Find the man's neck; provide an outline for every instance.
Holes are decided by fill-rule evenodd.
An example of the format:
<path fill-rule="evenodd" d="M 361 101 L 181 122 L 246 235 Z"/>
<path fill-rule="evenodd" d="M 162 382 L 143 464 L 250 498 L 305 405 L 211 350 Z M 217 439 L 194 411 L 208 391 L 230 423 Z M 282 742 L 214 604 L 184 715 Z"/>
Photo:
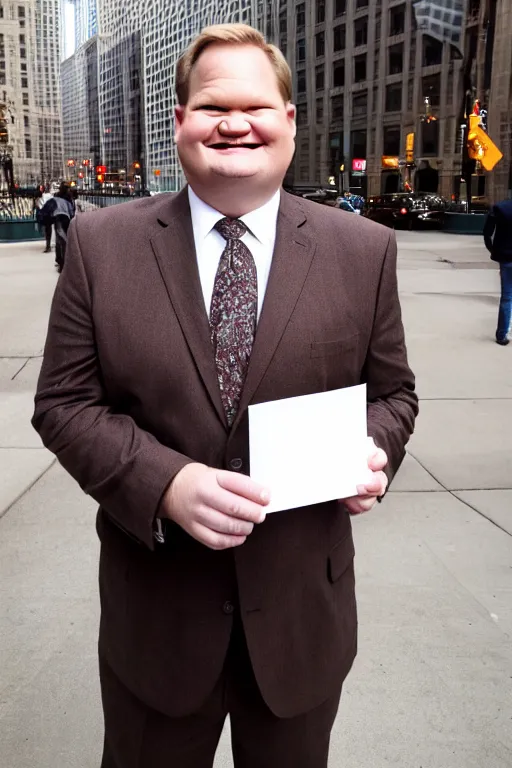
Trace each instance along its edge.
<path fill-rule="evenodd" d="M 232 219 L 239 218 L 261 207 L 271 200 L 279 188 L 272 190 L 268 190 L 250 195 L 245 195 L 234 198 L 232 189 L 223 191 L 218 189 L 204 188 L 193 182 L 189 182 L 192 189 L 197 196 L 205 203 L 218 212 L 227 217 Z M 229 184 L 228 179 L 225 183 Z"/>

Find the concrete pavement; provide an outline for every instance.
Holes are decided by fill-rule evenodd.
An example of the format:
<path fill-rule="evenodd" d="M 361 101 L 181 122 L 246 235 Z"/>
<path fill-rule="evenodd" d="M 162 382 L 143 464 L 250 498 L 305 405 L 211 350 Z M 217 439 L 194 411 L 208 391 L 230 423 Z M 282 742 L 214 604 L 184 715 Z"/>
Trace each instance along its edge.
<path fill-rule="evenodd" d="M 411 365 L 417 374 L 421 413 L 408 455 L 387 499 L 374 513 L 354 520 L 360 620 L 360 653 L 344 690 L 332 742 L 331 768 L 510 768 L 512 761 L 512 347 L 493 344 L 499 278 L 478 237 L 399 232 L 399 278 Z M 102 734 L 95 650 L 98 615 L 96 576 L 98 547 L 94 530 L 95 506 L 52 459 L 28 424 L 54 284 L 53 255 L 42 255 L 42 244 L 0 246 L 0 665 L 0 765 L 11 768 L 98 768 Z M 215 768 L 231 767 L 227 728 L 219 747 Z"/>

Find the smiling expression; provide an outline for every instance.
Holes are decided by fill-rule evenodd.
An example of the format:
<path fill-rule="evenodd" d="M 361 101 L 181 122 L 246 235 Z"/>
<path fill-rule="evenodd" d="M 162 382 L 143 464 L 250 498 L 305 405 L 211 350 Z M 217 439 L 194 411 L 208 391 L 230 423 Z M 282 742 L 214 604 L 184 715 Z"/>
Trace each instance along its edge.
<path fill-rule="evenodd" d="M 253 45 L 211 44 L 200 56 L 191 73 L 188 104 L 176 107 L 176 141 L 180 158 L 188 180 L 196 191 L 223 185 L 230 179 L 233 187 L 241 182 L 270 195 L 279 188 L 293 156 L 295 129 L 295 108 L 290 104 L 285 103 L 280 92 L 275 72 L 265 52 Z"/>

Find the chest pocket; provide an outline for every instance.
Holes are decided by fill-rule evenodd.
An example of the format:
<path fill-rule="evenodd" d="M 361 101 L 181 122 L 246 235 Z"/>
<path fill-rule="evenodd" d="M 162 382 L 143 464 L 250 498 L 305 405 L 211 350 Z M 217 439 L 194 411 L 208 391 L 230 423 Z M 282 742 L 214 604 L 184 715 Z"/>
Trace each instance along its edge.
<path fill-rule="evenodd" d="M 321 358 L 345 355 L 355 349 L 359 340 L 359 334 L 353 334 L 343 339 L 328 341 L 314 341 L 311 343 L 310 354 L 311 358 Z"/>

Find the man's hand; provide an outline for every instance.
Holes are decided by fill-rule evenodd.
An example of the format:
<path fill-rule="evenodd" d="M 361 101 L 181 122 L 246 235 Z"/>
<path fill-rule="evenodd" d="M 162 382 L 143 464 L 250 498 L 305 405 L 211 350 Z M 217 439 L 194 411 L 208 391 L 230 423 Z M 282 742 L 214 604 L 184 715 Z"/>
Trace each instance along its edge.
<path fill-rule="evenodd" d="M 341 500 L 351 515 L 355 515 L 363 513 L 372 509 L 378 497 L 382 496 L 386 490 L 388 482 L 387 476 L 383 471 L 388 462 L 387 455 L 383 450 L 376 447 L 371 437 L 371 449 L 368 459 L 368 466 L 371 471 L 373 476 L 371 481 L 364 485 L 356 487 L 359 495 Z"/>
<path fill-rule="evenodd" d="M 234 547 L 243 544 L 252 531 L 255 524 L 261 523 L 265 518 L 265 506 L 269 503 L 270 495 L 268 491 L 255 483 L 247 476 L 233 472 L 214 469 L 198 463 L 192 463 L 184 467 L 176 476 L 162 499 L 159 515 L 171 519 L 183 528 L 190 536 L 211 549 L 220 550 Z"/>

